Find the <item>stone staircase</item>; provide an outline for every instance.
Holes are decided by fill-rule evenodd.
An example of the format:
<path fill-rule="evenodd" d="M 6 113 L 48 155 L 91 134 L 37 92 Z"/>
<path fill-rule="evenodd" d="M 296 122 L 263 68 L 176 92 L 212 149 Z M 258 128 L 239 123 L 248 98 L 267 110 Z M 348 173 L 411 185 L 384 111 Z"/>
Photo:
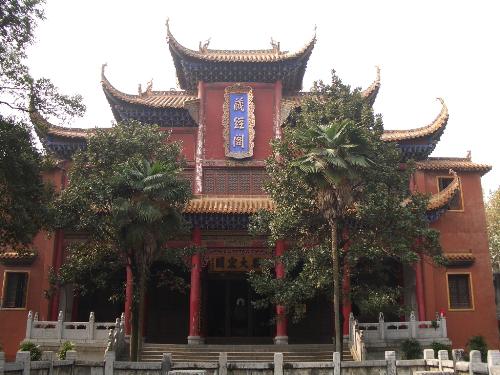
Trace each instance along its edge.
<path fill-rule="evenodd" d="M 160 362 L 163 353 L 171 353 L 173 362 L 218 362 L 220 352 L 227 352 L 228 362 L 273 362 L 274 352 L 279 352 L 283 353 L 285 362 L 331 362 L 333 357 L 334 345 L 330 344 L 288 345 L 189 345 L 145 343 L 141 353 L 141 361 L 148 362 Z M 342 355 L 344 361 L 354 361 L 347 346 L 345 346 Z"/>

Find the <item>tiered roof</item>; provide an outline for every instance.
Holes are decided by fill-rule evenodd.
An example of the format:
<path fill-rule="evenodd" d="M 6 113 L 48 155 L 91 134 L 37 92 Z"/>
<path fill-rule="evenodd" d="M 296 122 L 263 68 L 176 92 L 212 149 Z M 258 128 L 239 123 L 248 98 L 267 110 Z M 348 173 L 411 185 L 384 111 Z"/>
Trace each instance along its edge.
<path fill-rule="evenodd" d="M 199 81 L 208 82 L 268 82 L 272 83 L 281 80 L 284 90 L 299 91 L 302 87 L 302 82 L 308 60 L 316 42 L 316 35 L 301 49 L 295 52 L 281 51 L 279 43 L 271 40 L 272 49 L 252 50 L 216 50 L 208 48 L 209 40 L 204 44 L 200 43 L 198 51 L 187 48 L 178 42 L 171 32 L 167 20 L 167 40 L 174 62 L 180 87 L 185 90 L 195 90 Z"/>
<path fill-rule="evenodd" d="M 440 210 L 446 207 L 451 201 L 455 195 L 459 192 L 460 186 L 460 179 L 457 174 L 454 170 L 450 169 L 449 173 L 453 175 L 453 179 L 447 187 L 441 191 L 437 193 L 432 195 L 429 201 L 427 208 L 428 211 L 433 211 Z"/>
<path fill-rule="evenodd" d="M 452 169 L 456 171 L 467 172 L 479 172 L 483 175 L 488 172 L 492 169 L 491 165 L 476 163 L 472 161 L 470 157 L 463 158 L 457 157 L 430 157 L 426 160 L 420 161 L 416 164 L 416 168 L 420 170 L 440 171 L 445 170 Z"/>
<path fill-rule="evenodd" d="M 198 81 L 211 82 L 274 82 L 281 80 L 283 84 L 283 94 L 281 106 L 281 122 L 284 123 L 292 110 L 301 106 L 303 102 L 312 93 L 300 92 L 303 77 L 307 63 L 316 42 L 316 35 L 301 49 L 295 52 L 281 51 L 279 43 L 272 41 L 272 49 L 254 50 L 214 50 L 208 48 L 208 42 L 200 46 L 198 51 L 189 49 L 180 44 L 171 33 L 167 22 L 167 39 L 174 62 L 180 87 L 184 90 L 154 91 L 150 82 L 144 92 L 139 85 L 138 95 L 126 94 L 116 88 L 110 83 L 105 74 L 105 64 L 102 68 L 101 81 L 104 93 L 111 107 L 114 116 L 117 121 L 134 120 L 149 124 L 157 124 L 163 127 L 198 127 L 198 115 L 199 101 L 196 90 Z M 475 171 L 483 174 L 490 170 L 491 166 L 473 163 L 469 158 L 428 158 L 444 131 L 449 118 L 448 109 L 442 98 L 438 98 L 442 106 L 440 113 L 429 125 L 407 130 L 385 130 L 381 140 L 397 143 L 402 151 L 404 159 L 418 159 L 417 169 L 426 170 L 447 170 L 451 168 L 458 171 Z M 86 148 L 87 140 L 94 133 L 95 129 L 70 128 L 53 125 L 33 109 L 30 116 L 44 147 L 61 159 L 69 159 L 76 150 Z M 253 213 L 260 209 L 274 210 L 274 204 L 268 197 L 240 197 L 236 198 L 196 197 L 187 206 L 185 212 L 187 216 L 206 214 L 219 215 L 234 214 L 245 215 Z M 433 216 L 439 217 L 458 190 L 459 180 L 455 173 L 453 182 L 443 191 L 431 197 L 427 211 Z M 375 81 L 360 93 L 372 106 L 381 87 L 380 67 L 377 68 Z M 212 219 L 207 217 L 203 221 L 207 226 Z"/>
<path fill-rule="evenodd" d="M 167 91 L 152 91 L 152 82 L 149 83 L 145 93 L 140 88 L 138 95 L 133 95 L 124 93 L 117 89 L 110 83 L 105 75 L 105 70 L 106 64 L 103 64 L 101 74 L 101 82 L 103 90 L 112 110 L 114 116 L 117 121 L 136 120 L 145 123 L 156 124 L 163 127 L 193 127 L 197 125 L 195 120 L 184 106 L 189 102 L 197 100 L 196 92 L 177 91 L 173 90 Z"/>

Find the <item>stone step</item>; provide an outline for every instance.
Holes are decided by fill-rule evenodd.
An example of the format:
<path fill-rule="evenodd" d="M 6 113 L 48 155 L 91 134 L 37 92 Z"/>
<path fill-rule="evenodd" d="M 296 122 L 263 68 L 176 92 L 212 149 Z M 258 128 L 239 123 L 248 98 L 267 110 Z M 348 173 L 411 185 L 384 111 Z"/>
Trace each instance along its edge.
<path fill-rule="evenodd" d="M 228 362 L 272 362 L 274 358 L 274 353 L 279 352 L 283 353 L 285 362 L 331 362 L 334 349 L 334 345 L 330 344 L 296 345 L 195 345 L 145 343 L 141 355 L 141 361 L 156 362 L 161 361 L 163 353 L 171 353 L 173 362 L 217 362 L 219 357 L 219 352 L 226 352 L 228 357 Z M 342 355 L 343 359 L 348 361 L 353 360 L 350 351 L 345 347 Z"/>

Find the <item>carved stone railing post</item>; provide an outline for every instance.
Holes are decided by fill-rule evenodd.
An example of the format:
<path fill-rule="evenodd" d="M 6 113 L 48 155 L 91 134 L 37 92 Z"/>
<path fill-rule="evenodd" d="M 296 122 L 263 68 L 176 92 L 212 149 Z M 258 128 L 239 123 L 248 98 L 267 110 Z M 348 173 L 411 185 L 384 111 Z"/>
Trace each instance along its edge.
<path fill-rule="evenodd" d="M 56 325 L 57 338 L 60 340 L 62 339 L 63 335 L 63 313 L 64 312 L 60 311 L 59 312 Z"/>
<path fill-rule="evenodd" d="M 445 360 L 449 360 L 448 351 L 446 350 L 439 350 L 438 353 L 438 357 L 439 371 L 443 371 L 443 361 Z"/>
<path fill-rule="evenodd" d="M 16 362 L 20 362 L 23 364 L 23 368 L 22 375 L 30 375 L 31 365 L 31 361 L 30 352 L 28 351 L 18 351 L 16 354 Z"/>
<path fill-rule="evenodd" d="M 113 329 L 109 329 L 108 336 L 107 347 L 106 345 L 105 355 L 107 352 L 111 352 L 114 350 L 113 343 Z"/>
<path fill-rule="evenodd" d="M 446 318 L 442 313 L 440 317 L 441 325 L 441 337 L 443 338 L 447 338 L 447 327 Z"/>
<path fill-rule="evenodd" d="M 469 375 L 474 375 L 474 368 L 475 364 L 480 363 L 481 363 L 481 352 L 478 350 L 471 350 L 469 354 Z"/>
<path fill-rule="evenodd" d="M 168 375 L 169 371 L 171 371 L 172 367 L 172 354 L 170 353 L 164 353 L 162 354 L 161 369 L 161 375 Z M 219 374 L 220 375 L 221 375 L 220 371 Z"/>
<path fill-rule="evenodd" d="M 0 351 L 0 375 L 4 375 L 5 363 L 5 354 L 4 352 Z"/>
<path fill-rule="evenodd" d="M 412 311 L 411 310 L 410 317 L 410 338 L 416 338 L 418 337 L 417 330 L 417 323 L 415 315 L 416 314 Z"/>
<path fill-rule="evenodd" d="M 396 352 L 394 351 L 385 351 L 385 359 L 387 362 L 387 375 L 397 375 L 396 362 Z"/>
<path fill-rule="evenodd" d="M 221 352 L 219 353 L 218 366 L 218 375 L 227 375 L 227 370 L 228 365 L 227 360 L 227 353 L 225 352 Z"/>
<path fill-rule="evenodd" d="M 104 361 L 105 359 L 104 374 L 105 375 L 113 375 L 115 358 L 115 352 L 111 351 L 106 351 Z"/>
<path fill-rule="evenodd" d="M 89 318 L 88 333 L 87 331 L 88 335 L 87 336 L 89 340 L 93 340 L 94 339 L 95 321 L 95 316 L 94 312 L 90 312 Z"/>
<path fill-rule="evenodd" d="M 341 353 L 337 352 L 334 352 L 333 355 L 333 375 L 340 375 L 341 373 Z"/>
<path fill-rule="evenodd" d="M 123 311 L 120 317 L 120 329 L 122 336 L 123 340 L 124 339 L 126 334 L 125 319 L 125 314 Z"/>
<path fill-rule="evenodd" d="M 283 375 L 283 353 L 274 353 L 274 375 Z"/>
<path fill-rule="evenodd" d="M 353 331 L 354 317 L 353 313 L 351 312 L 349 315 L 349 342 L 352 343 L 353 339 Z"/>
<path fill-rule="evenodd" d="M 26 330 L 26 339 L 30 339 L 31 337 L 32 328 L 33 324 L 33 312 L 30 310 L 28 313 L 27 319 Z"/>
<path fill-rule="evenodd" d="M 488 350 L 487 354 L 487 358 L 488 372 L 491 375 L 499 375 L 500 373 L 500 351 L 498 350 Z"/>
<path fill-rule="evenodd" d="M 49 364 L 48 375 L 53 375 L 54 373 L 54 367 L 53 369 L 54 360 L 56 359 L 55 354 L 53 351 L 43 351 L 42 354 L 41 360 L 49 362 Z"/>
<path fill-rule="evenodd" d="M 424 349 L 423 352 L 424 360 L 433 359 L 435 359 L 434 354 L 435 356 L 434 350 L 432 349 Z"/>
<path fill-rule="evenodd" d="M 384 316 L 382 312 L 380 312 L 379 315 L 379 338 L 382 340 L 386 339 L 385 338 L 385 327 Z"/>

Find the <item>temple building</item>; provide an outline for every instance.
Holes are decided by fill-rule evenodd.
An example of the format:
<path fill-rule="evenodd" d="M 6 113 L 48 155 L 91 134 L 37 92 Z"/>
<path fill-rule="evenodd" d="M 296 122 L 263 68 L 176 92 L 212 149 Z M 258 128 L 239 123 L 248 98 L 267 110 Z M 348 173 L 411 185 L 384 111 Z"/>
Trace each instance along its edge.
<path fill-rule="evenodd" d="M 192 255 L 190 273 L 186 278 L 191 286 L 186 294 L 151 287 L 148 291 L 145 336 L 145 342 L 200 344 L 225 343 L 242 344 L 331 343 L 333 338 L 332 309 L 329 301 L 316 299 L 306 306 L 306 318 L 297 324 L 278 318 L 275 325 L 268 324 L 271 317 L 283 315 L 283 306 L 276 306 L 271 310 L 255 310 L 251 303 L 253 292 L 246 280 L 246 272 L 257 264 L 260 258 L 281 255 L 286 249 L 285 241 L 278 241 L 274 249 L 269 249 L 264 241 L 248 236 L 248 217 L 260 209 L 272 210 L 274 204 L 262 189 L 266 176 L 265 159 L 271 155 L 270 141 L 281 137 L 283 126 L 291 112 L 297 109 L 308 93 L 301 91 L 304 73 L 316 42 L 315 36 L 296 52 L 282 51 L 279 44 L 273 41 L 270 49 L 260 50 L 213 50 L 205 43 L 195 50 L 184 47 L 167 28 L 167 42 L 174 63 L 180 90 L 155 91 L 150 83 L 136 94 L 123 93 L 107 79 L 104 64 L 101 77 L 102 89 L 116 121 L 137 120 L 145 124 L 156 124 L 171 131 L 171 139 L 182 142 L 182 152 L 187 161 L 186 176 L 191 182 L 194 196 L 183 212 L 192 226 L 192 244 L 206 248 L 206 253 Z M 416 171 L 410 182 L 411 190 L 430 194 L 427 216 L 431 226 L 439 230 L 444 255 L 449 261 L 448 267 L 437 267 L 424 257 L 412 268 L 405 268 L 401 282 L 404 292 L 404 305 L 414 312 L 418 321 L 434 321 L 437 312 L 447 319 L 447 334 L 454 347 L 463 347 L 472 335 L 483 335 L 491 348 L 499 346 L 493 283 L 488 247 L 481 181 L 481 176 L 490 170 L 491 166 L 473 162 L 470 157 L 430 157 L 447 125 L 449 116 L 445 102 L 440 98 L 441 110 L 428 125 L 407 130 L 385 130 L 381 139 L 398 144 L 404 160 L 416 159 Z M 0 255 L 1 308 L 0 313 L 0 340 L 9 356 L 16 351 L 18 343 L 25 337 L 27 311 L 37 312 L 39 320 L 56 320 L 61 310 L 65 321 L 86 321 L 90 311 L 94 311 L 96 320 L 111 321 L 124 310 L 128 330 L 130 297 L 127 293 L 125 306 L 108 306 L 96 296 L 92 299 L 74 297 L 71 288 L 62 288 L 48 298 L 43 294 L 49 287 L 48 274 L 51 267 L 57 270 L 63 262 L 65 246 L 81 234 L 59 231 L 53 234 L 38 233 L 33 244 L 37 254 L 20 255 L 14 252 Z M 32 120 L 45 150 L 60 160 L 59 166 L 45 176 L 59 190 L 65 187 L 73 153 L 85 147 L 94 130 L 63 127 L 52 124 L 35 111 Z M 368 103 L 374 104 L 381 84 L 378 69 L 376 79 L 361 93 Z M 351 306 L 346 302 L 343 307 L 344 334 L 348 334 Z M 276 265 L 276 278 L 283 275 L 282 264 Z M 131 272 L 126 272 L 128 285 L 131 281 Z"/>

